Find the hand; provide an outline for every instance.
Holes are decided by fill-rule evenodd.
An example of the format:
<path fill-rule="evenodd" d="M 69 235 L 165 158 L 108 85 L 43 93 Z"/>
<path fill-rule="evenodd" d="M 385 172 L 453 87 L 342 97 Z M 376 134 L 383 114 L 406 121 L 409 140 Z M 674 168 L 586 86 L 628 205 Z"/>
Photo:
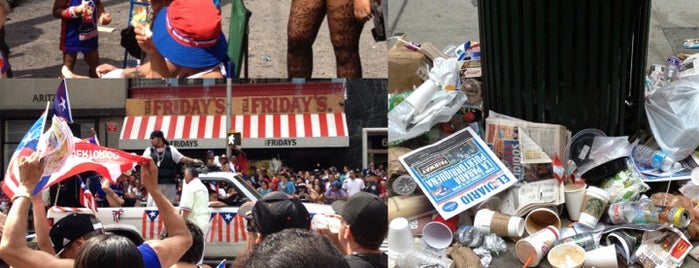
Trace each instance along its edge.
<path fill-rule="evenodd" d="M 361 22 L 365 22 L 372 18 L 371 8 L 371 4 L 370 1 L 372 0 L 354 0 L 354 10 L 353 12 L 356 19 Z"/>
<path fill-rule="evenodd" d="M 144 52 L 151 54 L 156 51 L 155 47 L 152 40 L 152 32 L 148 25 L 134 25 L 134 31 L 136 35 L 135 37 L 139 45 Z"/>
<path fill-rule="evenodd" d="M 148 192 L 160 191 L 157 185 L 158 169 L 153 160 L 149 158 L 147 162 L 141 164 L 141 181 L 144 186 Z"/>
<path fill-rule="evenodd" d="M 111 15 L 111 14 L 106 12 L 101 14 L 98 20 L 102 25 L 106 25 L 110 24 L 112 20 Z"/>
<path fill-rule="evenodd" d="M 104 192 L 108 194 L 111 192 L 111 184 L 110 180 L 106 178 L 102 178 L 101 181 L 101 187 Z"/>
<path fill-rule="evenodd" d="M 119 69 L 115 66 L 110 64 L 102 64 L 96 67 L 96 72 L 98 76 L 99 77 L 100 77 L 114 70 Z M 94 136 L 94 133 L 93 134 Z"/>
<path fill-rule="evenodd" d="M 44 163 L 40 159 L 40 152 L 35 152 L 28 156 L 23 156 L 19 158 L 19 164 L 20 180 L 19 184 L 20 188 L 24 188 L 31 196 L 32 192 L 38 183 L 42 175 L 44 168 Z"/>

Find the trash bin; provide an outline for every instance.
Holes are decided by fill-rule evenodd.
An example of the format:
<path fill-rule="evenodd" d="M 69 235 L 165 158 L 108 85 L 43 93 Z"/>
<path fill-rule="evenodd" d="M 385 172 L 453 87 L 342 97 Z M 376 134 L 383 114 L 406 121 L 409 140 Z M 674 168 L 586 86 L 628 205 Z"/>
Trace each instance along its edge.
<path fill-rule="evenodd" d="M 497 0 L 478 0 L 479 24 L 483 70 L 483 83 L 486 109 L 528 120 L 566 125 L 573 133 L 586 128 L 597 128 L 609 135 L 632 135 L 639 129 L 642 116 L 644 74 L 648 44 L 651 0 L 622 0 L 618 1 L 600 0 L 527 0 L 519 1 Z"/>

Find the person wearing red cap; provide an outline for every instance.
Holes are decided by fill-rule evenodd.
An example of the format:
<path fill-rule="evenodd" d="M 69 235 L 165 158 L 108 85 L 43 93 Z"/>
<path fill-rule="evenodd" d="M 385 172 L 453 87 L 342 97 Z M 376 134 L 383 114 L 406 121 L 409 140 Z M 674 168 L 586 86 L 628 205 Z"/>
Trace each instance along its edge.
<path fill-rule="evenodd" d="M 311 78 L 313 66 L 313 54 L 312 47 L 322 22 L 327 13 L 330 38 L 333 45 L 337 67 L 337 77 L 344 78 L 362 78 L 362 71 L 359 50 L 359 42 L 364 23 L 371 18 L 370 0 L 292 0 L 288 24 L 288 42 L 287 69 L 289 78 Z"/>

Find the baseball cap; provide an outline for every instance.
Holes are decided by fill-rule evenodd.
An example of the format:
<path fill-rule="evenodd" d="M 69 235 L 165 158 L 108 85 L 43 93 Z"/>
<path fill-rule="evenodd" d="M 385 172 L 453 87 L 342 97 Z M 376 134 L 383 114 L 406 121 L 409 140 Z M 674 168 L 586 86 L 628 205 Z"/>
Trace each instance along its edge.
<path fill-rule="evenodd" d="M 159 130 L 153 130 L 150 135 L 150 139 L 157 138 L 161 138 L 164 144 L 169 145 L 168 141 L 165 139 L 163 131 Z"/>
<path fill-rule="evenodd" d="M 339 200 L 332 203 L 331 206 L 336 213 L 342 216 L 349 225 L 353 235 L 358 237 L 362 237 L 371 241 L 382 241 L 387 232 L 388 220 L 388 210 L 386 205 L 381 198 L 373 194 L 365 192 L 360 192 L 355 194 L 347 200 Z"/>
<path fill-rule="evenodd" d="M 304 205 L 296 198 L 291 198 L 283 192 L 272 192 L 265 195 L 257 201 L 252 209 L 252 214 L 257 230 L 263 237 L 281 230 L 293 228 L 310 229 L 310 216 Z"/>
<path fill-rule="evenodd" d="M 220 11 L 211 0 L 175 0 L 167 7 L 163 8 L 155 18 L 153 30 L 153 42 L 157 50 L 168 60 L 180 66 L 191 68 L 203 68 L 217 65 L 227 58 L 227 45 L 225 36 L 221 31 L 221 18 Z"/>
<path fill-rule="evenodd" d="M 49 236 L 53 246 L 56 255 L 60 255 L 66 247 L 68 245 L 77 239 L 93 231 L 103 231 L 102 225 L 94 215 L 88 214 L 72 213 L 72 214 L 65 216 L 53 225 L 49 232 Z"/>

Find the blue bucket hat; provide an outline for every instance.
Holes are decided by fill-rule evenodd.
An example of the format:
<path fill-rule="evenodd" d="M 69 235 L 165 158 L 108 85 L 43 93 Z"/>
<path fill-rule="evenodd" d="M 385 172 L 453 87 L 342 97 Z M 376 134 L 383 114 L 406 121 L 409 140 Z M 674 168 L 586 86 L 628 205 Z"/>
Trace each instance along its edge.
<path fill-rule="evenodd" d="M 220 13 L 211 0 L 175 0 L 169 6 L 162 9 L 156 17 L 153 30 L 153 41 L 156 48 L 164 58 L 177 65 L 189 68 L 204 68 L 214 66 L 224 61 L 227 57 L 227 43 L 224 35 L 221 31 L 221 18 Z"/>

